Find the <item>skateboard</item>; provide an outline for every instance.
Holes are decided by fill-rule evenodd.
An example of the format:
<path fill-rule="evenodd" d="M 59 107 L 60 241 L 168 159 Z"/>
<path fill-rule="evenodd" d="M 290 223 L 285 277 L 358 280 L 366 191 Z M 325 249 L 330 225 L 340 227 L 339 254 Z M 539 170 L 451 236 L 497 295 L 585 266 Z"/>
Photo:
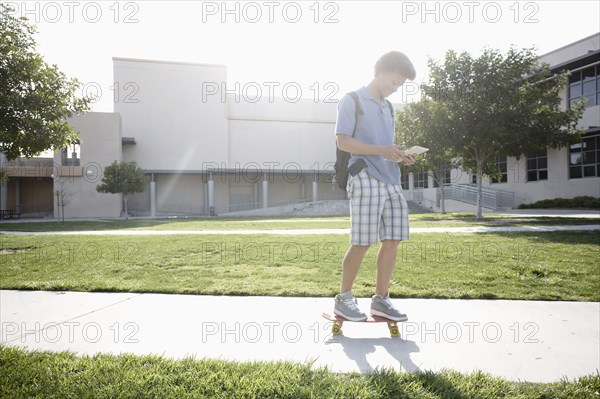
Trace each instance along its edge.
<path fill-rule="evenodd" d="M 367 320 L 363 321 L 358 321 L 358 323 L 387 323 L 389 331 L 391 337 L 397 337 L 401 334 L 399 334 L 398 322 L 384 317 L 370 315 Z M 342 326 L 344 322 L 354 322 L 351 320 L 349 320 L 337 315 L 331 315 L 325 312 L 321 315 L 326 319 L 333 322 L 332 329 L 331 331 L 333 336 L 337 336 L 342 334 Z"/>

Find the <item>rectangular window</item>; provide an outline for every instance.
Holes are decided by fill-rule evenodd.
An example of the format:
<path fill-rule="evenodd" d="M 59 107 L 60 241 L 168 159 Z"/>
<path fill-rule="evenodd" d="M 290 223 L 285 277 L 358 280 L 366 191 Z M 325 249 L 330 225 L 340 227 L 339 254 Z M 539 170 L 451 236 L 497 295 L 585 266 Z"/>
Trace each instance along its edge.
<path fill-rule="evenodd" d="M 569 178 L 600 177 L 600 136 L 598 132 L 594 132 L 593 135 L 588 134 L 583 136 L 581 142 L 577 143 L 571 145 L 569 151 Z"/>
<path fill-rule="evenodd" d="M 499 175 L 492 178 L 492 183 L 506 183 L 507 181 L 507 158 L 505 157 L 497 157 L 496 161 L 496 165 L 499 173 Z"/>
<path fill-rule="evenodd" d="M 572 106 L 575 102 L 581 98 L 587 99 L 585 106 L 586 108 L 600 105 L 600 66 L 596 65 L 579 71 L 572 72 L 569 78 L 569 87 L 568 91 L 569 101 L 569 106 Z"/>
<path fill-rule="evenodd" d="M 405 190 L 409 190 L 409 172 L 408 167 L 407 167 L 403 164 L 400 165 L 401 177 L 401 187 Z"/>
<path fill-rule="evenodd" d="M 80 149 L 79 142 L 77 141 L 64 148 L 61 151 L 61 160 L 62 166 L 80 166 Z"/>
<path fill-rule="evenodd" d="M 530 182 L 534 181 L 547 180 L 548 178 L 547 155 L 547 151 L 543 151 L 542 153 L 535 154 L 527 156 L 527 181 Z"/>
<path fill-rule="evenodd" d="M 414 188 L 428 188 L 428 172 L 426 169 L 422 168 L 413 173 L 414 181 Z"/>
<path fill-rule="evenodd" d="M 445 169 L 444 170 L 443 185 L 450 185 L 451 183 L 451 170 L 449 167 Z M 434 181 L 434 188 L 440 187 L 439 186 L 438 181 L 434 178 L 433 183 Z"/>

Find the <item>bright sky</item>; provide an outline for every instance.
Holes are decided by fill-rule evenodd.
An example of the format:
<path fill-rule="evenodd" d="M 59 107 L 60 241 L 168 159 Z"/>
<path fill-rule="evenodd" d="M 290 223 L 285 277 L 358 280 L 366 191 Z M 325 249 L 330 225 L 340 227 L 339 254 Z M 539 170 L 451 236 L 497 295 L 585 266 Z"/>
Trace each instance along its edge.
<path fill-rule="evenodd" d="M 302 97 L 320 101 L 335 98 L 370 82 L 373 66 L 379 56 L 391 50 L 406 52 L 417 68 L 417 83 L 427 78 L 427 57 L 441 60 L 448 49 L 478 54 L 484 46 L 506 51 L 512 45 L 519 48 L 535 46 L 540 55 L 600 31 L 600 1 L 377 1 L 257 1 L 253 2 L 223 1 L 65 1 L 48 2 L 5 2 L 17 7 L 17 13 L 36 22 L 38 49 L 48 63 L 55 64 L 70 77 L 76 77 L 89 88 L 102 90 L 102 96 L 93 106 L 94 111 L 112 111 L 114 86 L 112 56 L 227 65 L 228 88 L 243 90 L 246 85 L 263 88 L 263 95 L 268 95 L 271 86 L 275 96 L 295 97 L 293 90 L 283 94 L 283 86 L 302 92 Z M 394 102 L 404 102 L 403 94 L 398 93 L 389 98 Z"/>

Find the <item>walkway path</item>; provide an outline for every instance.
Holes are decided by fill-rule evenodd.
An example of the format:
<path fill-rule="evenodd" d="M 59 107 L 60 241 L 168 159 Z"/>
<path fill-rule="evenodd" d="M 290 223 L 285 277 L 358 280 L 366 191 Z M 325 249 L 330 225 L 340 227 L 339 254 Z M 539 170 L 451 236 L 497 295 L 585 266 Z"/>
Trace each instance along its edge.
<path fill-rule="evenodd" d="M 257 235 L 261 234 L 270 235 L 312 235 L 349 234 L 349 229 L 345 228 L 339 229 L 276 229 L 234 230 L 113 230 L 79 231 L 34 232 L 0 231 L 0 234 L 27 235 L 180 235 Z M 600 224 L 592 225 L 539 226 L 510 226 L 488 227 L 484 226 L 462 227 L 433 227 L 411 228 L 410 233 L 482 233 L 505 232 L 546 232 L 551 231 L 600 230 Z"/>
<path fill-rule="evenodd" d="M 510 379 L 543 382 L 557 381 L 565 376 L 571 379 L 595 373 L 600 367 L 600 303 L 486 300 L 394 299 L 395 304 L 409 316 L 409 321 L 400 325 L 401 338 L 390 338 L 386 324 L 345 323 L 342 337 L 331 337 L 329 322 L 320 316 L 322 312 L 331 310 L 333 301 L 329 298 L 238 297 L 181 295 L 23 291 L 0 291 L 1 343 L 35 350 L 72 351 L 84 354 L 129 352 L 137 354 L 156 354 L 174 358 L 190 356 L 246 361 L 270 361 L 287 360 L 299 362 L 314 361 L 316 366 L 327 366 L 338 372 L 368 372 L 382 366 L 402 371 L 453 369 L 464 373 L 479 370 Z M 369 298 L 358 300 L 361 308 L 368 309 Z"/>

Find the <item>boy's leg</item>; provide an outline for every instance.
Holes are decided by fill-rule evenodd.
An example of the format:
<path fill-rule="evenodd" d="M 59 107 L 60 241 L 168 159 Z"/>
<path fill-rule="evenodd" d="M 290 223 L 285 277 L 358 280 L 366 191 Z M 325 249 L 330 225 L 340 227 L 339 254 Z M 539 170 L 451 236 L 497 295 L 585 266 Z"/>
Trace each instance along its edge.
<path fill-rule="evenodd" d="M 384 203 L 381 223 L 380 236 L 382 244 L 377 259 L 377 269 L 376 292 L 371 301 L 371 314 L 386 317 L 396 321 L 407 321 L 407 316 L 396 309 L 389 298 L 389 286 L 394 269 L 397 256 L 398 247 L 401 240 L 406 240 L 409 238 L 408 225 L 408 216 L 407 205 L 399 185 L 387 185 L 386 189 L 388 193 L 388 198 Z"/>
<path fill-rule="evenodd" d="M 388 292 L 389 286 L 395 265 L 398 247 L 400 243 L 400 240 L 383 240 L 377 258 L 377 270 L 376 287 L 375 294 L 384 297 Z"/>
<path fill-rule="evenodd" d="M 368 246 L 351 245 L 345 255 L 342 265 L 342 276 L 340 294 L 351 290 L 354 282 L 365 254 L 369 248 Z"/>

